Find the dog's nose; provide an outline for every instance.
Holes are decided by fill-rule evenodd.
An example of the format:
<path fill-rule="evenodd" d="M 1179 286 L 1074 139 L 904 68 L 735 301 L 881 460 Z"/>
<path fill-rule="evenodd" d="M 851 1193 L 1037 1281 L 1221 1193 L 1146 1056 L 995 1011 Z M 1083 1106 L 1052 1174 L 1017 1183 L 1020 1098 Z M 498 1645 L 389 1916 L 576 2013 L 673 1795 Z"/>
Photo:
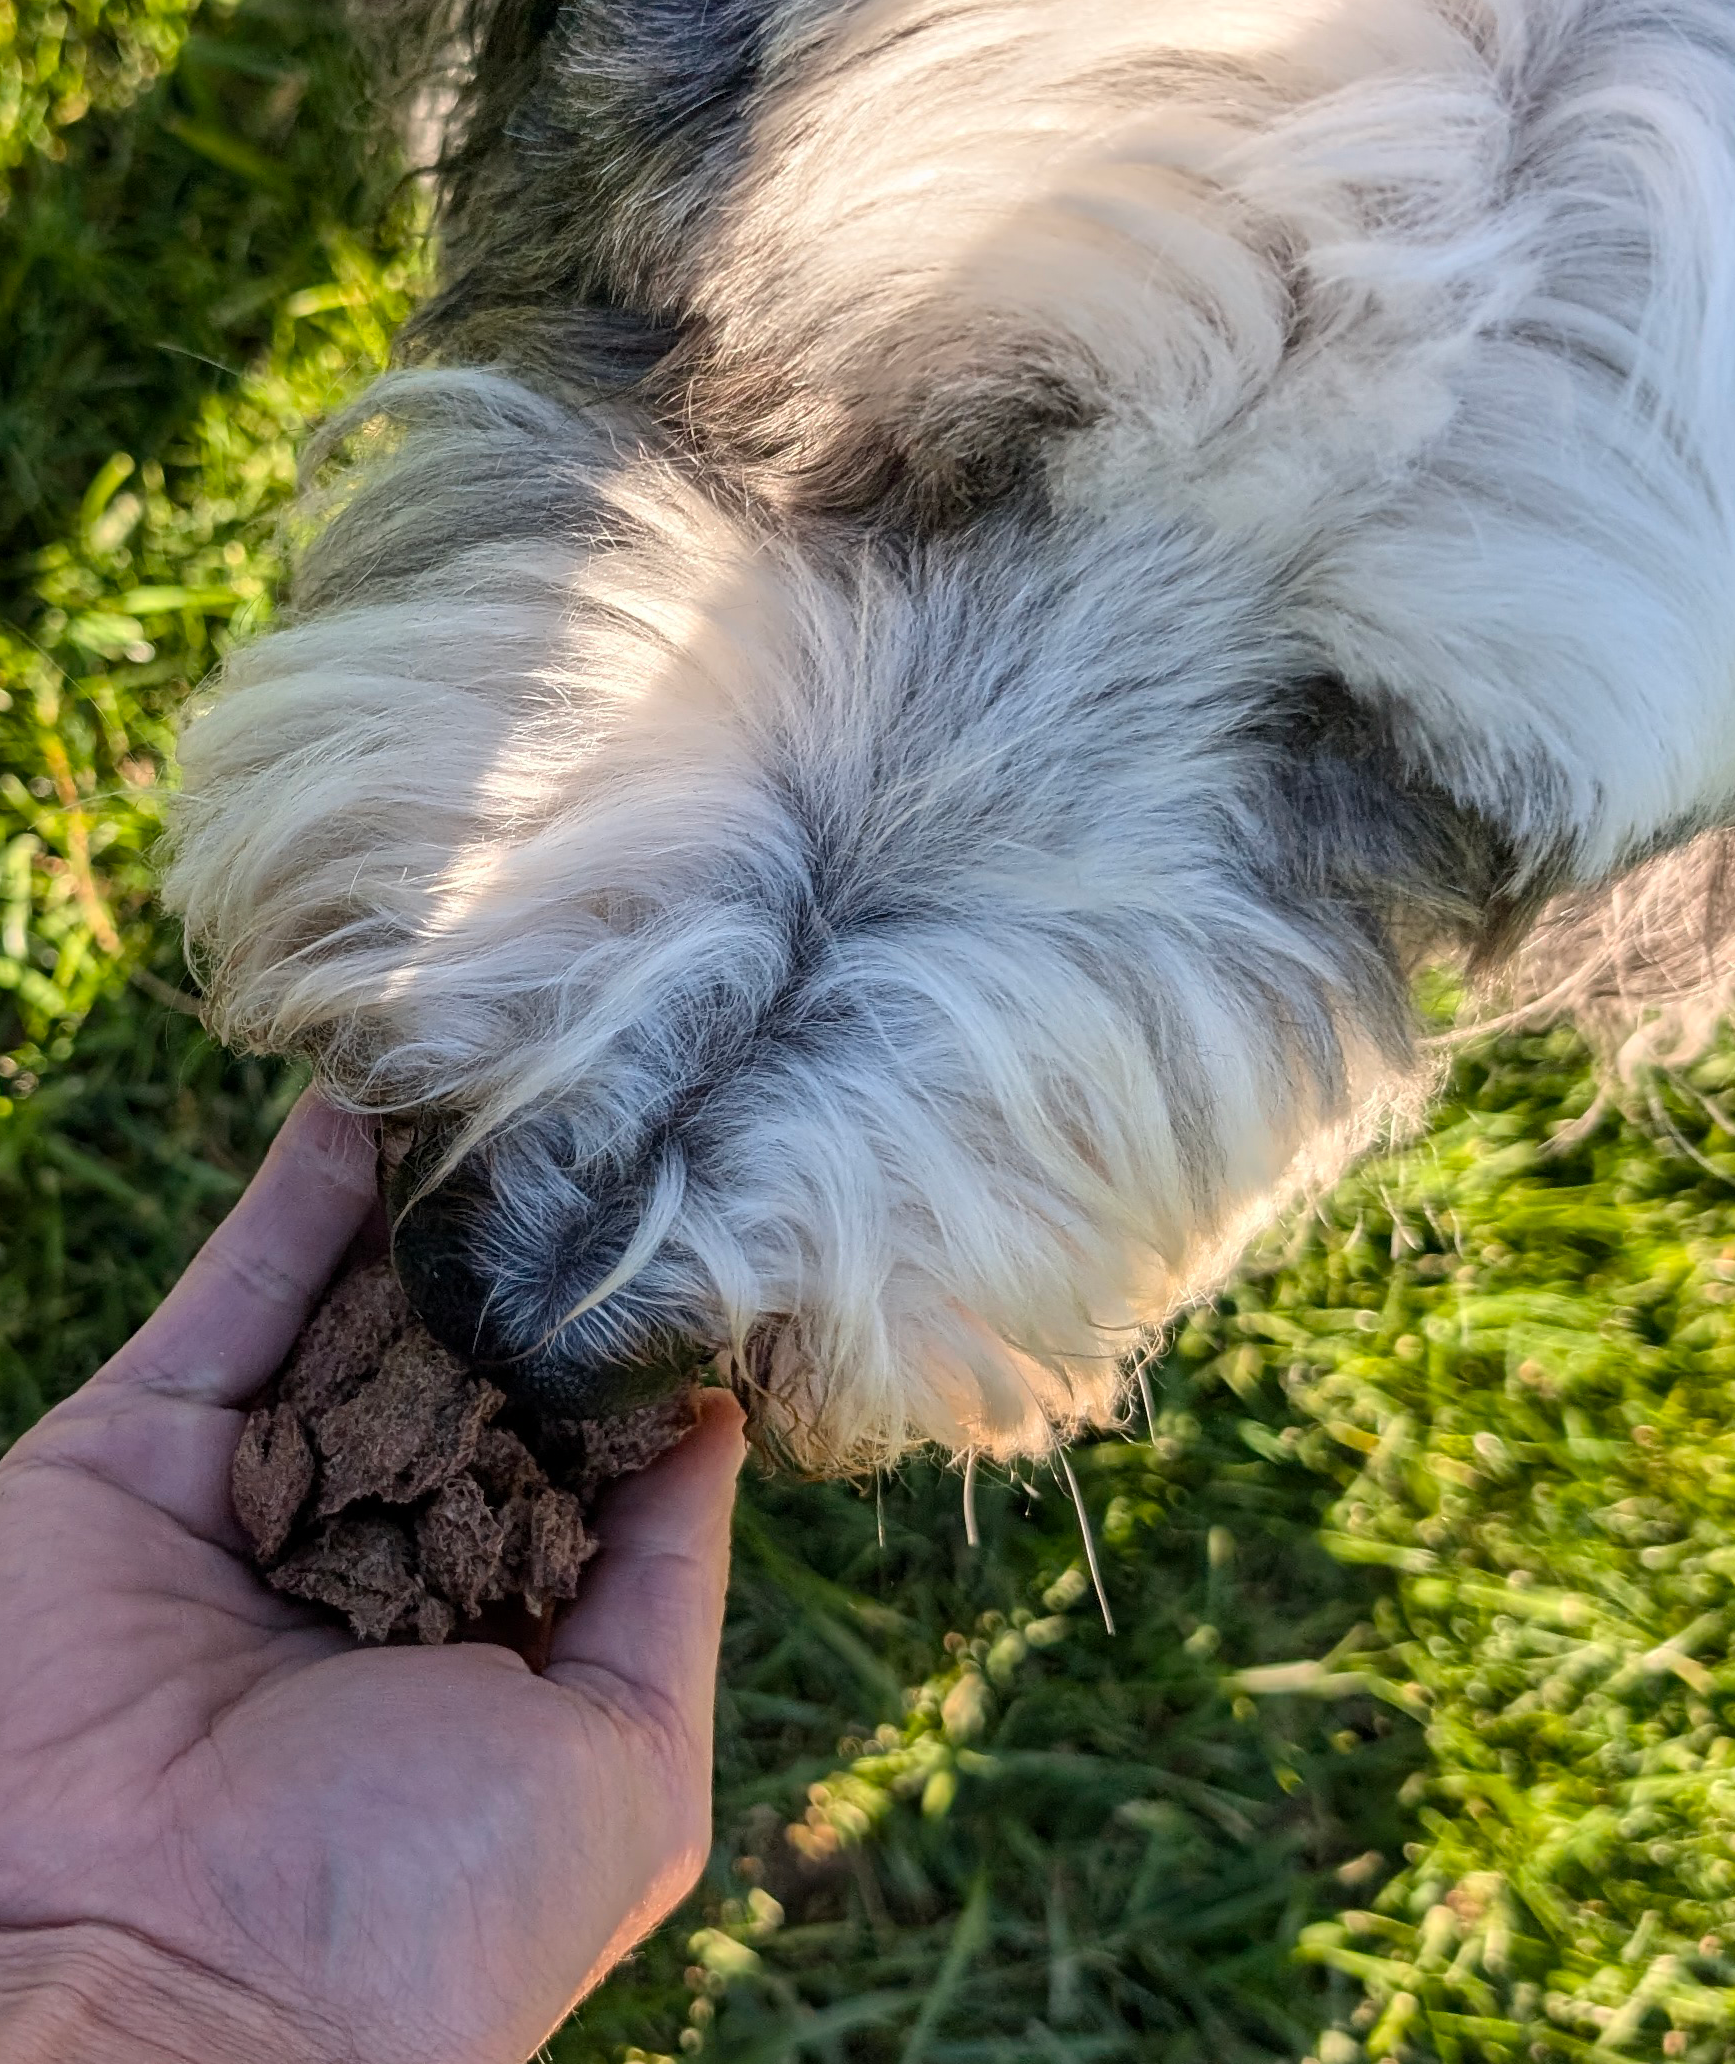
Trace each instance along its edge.
<path fill-rule="evenodd" d="M 393 1265 L 413 1308 L 436 1339 L 467 1361 L 492 1364 L 511 1352 L 490 1318 L 489 1283 L 478 1258 L 478 1237 L 494 1204 L 492 1188 L 480 1164 L 468 1158 L 441 1179 L 434 1180 L 444 1144 L 432 1133 L 420 1134 L 389 1180 L 388 1197 Z"/>
<path fill-rule="evenodd" d="M 441 1139 L 432 1133 L 420 1136 L 391 1179 L 388 1189 L 394 1267 L 412 1307 L 435 1338 L 489 1378 L 519 1409 L 553 1418 L 594 1419 L 620 1415 L 671 1394 L 690 1382 L 706 1352 L 650 1313 L 635 1309 L 631 1352 L 621 1352 L 619 1318 L 606 1312 L 592 1315 L 590 1323 L 563 1321 L 558 1257 L 549 1258 L 550 1318 L 520 1333 L 510 1325 L 493 1271 L 486 1260 L 490 1222 L 498 1207 L 489 1172 L 480 1157 L 469 1156 L 438 1180 L 429 1180 L 445 1152 Z"/>

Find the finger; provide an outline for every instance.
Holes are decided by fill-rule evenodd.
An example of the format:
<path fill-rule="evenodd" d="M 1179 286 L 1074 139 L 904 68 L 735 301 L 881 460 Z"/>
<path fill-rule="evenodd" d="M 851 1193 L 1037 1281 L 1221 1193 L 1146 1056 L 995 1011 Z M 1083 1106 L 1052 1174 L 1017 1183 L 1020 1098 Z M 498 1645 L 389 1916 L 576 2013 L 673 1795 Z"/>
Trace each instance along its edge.
<path fill-rule="evenodd" d="M 613 1491 L 597 1517 L 602 1547 L 578 1601 L 563 1614 L 554 1631 L 547 1680 L 630 1706 L 676 1730 L 687 1745 L 708 1744 L 728 1567 L 730 1514 L 745 1447 L 741 1409 L 727 1391 L 706 1391 L 700 1401 L 700 1423 L 678 1448 Z"/>
<path fill-rule="evenodd" d="M 378 1194 L 374 1126 L 335 1110 L 310 1091 L 298 1101 L 245 1195 L 206 1243 L 156 1314 L 93 1380 L 97 1385 L 127 1385 L 210 1404 L 236 1404 L 257 1389 L 282 1360 L 350 1242 L 367 1220 Z"/>

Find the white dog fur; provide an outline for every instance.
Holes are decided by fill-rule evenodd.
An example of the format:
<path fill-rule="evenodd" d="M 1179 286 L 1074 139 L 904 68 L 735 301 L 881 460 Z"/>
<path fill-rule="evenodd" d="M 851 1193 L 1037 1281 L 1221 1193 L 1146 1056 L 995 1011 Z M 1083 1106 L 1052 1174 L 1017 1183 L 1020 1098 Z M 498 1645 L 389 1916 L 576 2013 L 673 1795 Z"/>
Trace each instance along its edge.
<path fill-rule="evenodd" d="M 1135 1333 L 1213 1287 L 1253 1227 L 1425 1098 L 1406 986 L 1425 956 L 1499 960 L 1559 890 L 1592 899 L 1646 857 L 1730 820 L 1735 783 L 1735 8 L 1704 0 L 473 0 L 461 30 L 474 60 L 447 169 L 446 282 L 396 371 L 339 427 L 288 625 L 238 654 L 187 736 L 170 887 L 228 1039 L 314 1058 L 335 1095 L 418 1126 L 417 1189 L 447 1245 L 435 1320 L 557 1402 L 678 1338 L 729 1354 L 766 1427 L 821 1467 L 885 1459 L 919 1438 L 1005 1455 L 1112 1416 Z"/>

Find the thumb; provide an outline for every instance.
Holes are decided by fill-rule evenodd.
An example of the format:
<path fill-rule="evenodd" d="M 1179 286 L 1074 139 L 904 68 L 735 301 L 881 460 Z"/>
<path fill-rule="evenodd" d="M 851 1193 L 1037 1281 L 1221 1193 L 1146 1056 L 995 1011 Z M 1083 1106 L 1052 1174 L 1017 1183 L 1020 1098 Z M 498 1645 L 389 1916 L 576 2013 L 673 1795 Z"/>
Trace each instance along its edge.
<path fill-rule="evenodd" d="M 676 1449 L 616 1488 L 602 1504 L 597 1527 L 602 1546 L 578 1600 L 563 1613 L 554 1631 L 545 1680 L 605 1697 L 609 1704 L 637 1704 L 693 1747 L 708 1746 L 729 1558 L 729 1528 L 737 1478 L 745 1453 L 742 1410 L 728 1392 L 708 1389 L 699 1400 L 699 1424 Z"/>

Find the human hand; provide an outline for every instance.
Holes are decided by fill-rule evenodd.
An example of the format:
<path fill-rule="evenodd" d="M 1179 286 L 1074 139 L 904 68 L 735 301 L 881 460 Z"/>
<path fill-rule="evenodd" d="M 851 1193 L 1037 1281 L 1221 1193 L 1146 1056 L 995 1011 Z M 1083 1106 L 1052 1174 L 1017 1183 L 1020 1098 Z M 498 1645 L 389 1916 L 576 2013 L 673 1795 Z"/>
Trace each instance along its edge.
<path fill-rule="evenodd" d="M 606 1544 L 556 1629 L 542 1676 L 503 1646 L 368 1649 L 258 1581 L 230 1506 L 227 1476 L 248 1400 L 279 1362 L 374 1201 L 374 1150 L 364 1128 L 306 1097 L 286 1125 L 261 1173 L 157 1314 L 118 1356 L 0 1460 L 0 2051 L 11 2064 L 253 2064 L 522 2064 L 579 1995 L 686 1893 L 708 1843 L 711 1713 L 734 1479 L 742 1456 L 739 1408 L 716 1392 L 683 1446 L 613 1492 L 599 1524 Z"/>

